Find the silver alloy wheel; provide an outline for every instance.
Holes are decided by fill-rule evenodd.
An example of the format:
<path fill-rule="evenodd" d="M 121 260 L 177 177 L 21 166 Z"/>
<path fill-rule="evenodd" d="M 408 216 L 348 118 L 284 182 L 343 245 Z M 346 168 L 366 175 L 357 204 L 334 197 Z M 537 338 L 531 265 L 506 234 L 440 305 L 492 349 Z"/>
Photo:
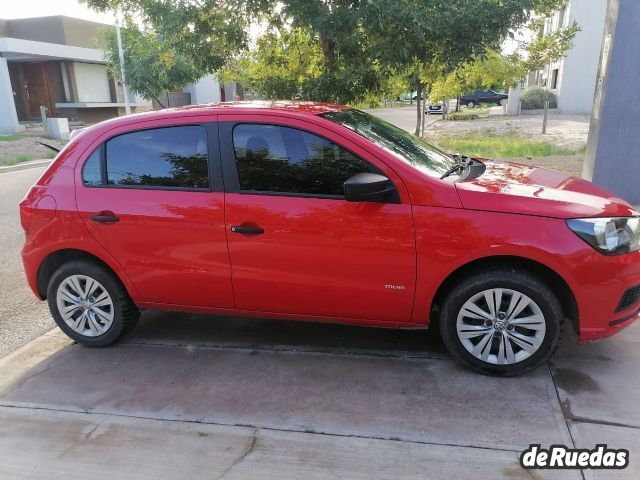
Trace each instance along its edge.
<path fill-rule="evenodd" d="M 57 308 L 62 318 L 69 327 L 79 334 L 90 337 L 95 337 L 103 334 L 111 327 L 114 316 L 114 305 L 111 297 L 102 284 L 89 276 L 81 275 L 71 275 L 63 280 L 58 287 L 56 295 Z"/>
<path fill-rule="evenodd" d="M 507 365 L 518 363 L 533 355 L 543 343 L 546 330 L 545 318 L 539 306 L 528 295 L 509 289 L 494 288 L 479 292 L 466 301 L 458 313 L 456 325 L 458 337 L 466 350 L 479 360 L 492 364 Z"/>

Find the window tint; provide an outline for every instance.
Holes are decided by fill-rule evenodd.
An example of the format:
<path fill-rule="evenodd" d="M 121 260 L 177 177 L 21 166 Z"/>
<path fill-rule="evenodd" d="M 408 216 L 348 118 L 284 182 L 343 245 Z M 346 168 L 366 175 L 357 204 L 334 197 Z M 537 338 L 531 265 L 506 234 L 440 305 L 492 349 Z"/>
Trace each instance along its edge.
<path fill-rule="evenodd" d="M 149 186 L 183 188 L 209 188 L 207 160 L 207 139 L 205 129 L 200 126 L 177 126 L 139 131 L 120 135 L 110 140 L 106 144 L 107 183 L 111 185 L 132 186 Z"/>
<path fill-rule="evenodd" d="M 100 185 L 102 182 L 101 168 L 100 147 L 99 147 L 87 158 L 82 169 L 83 183 L 90 186 L 96 185 Z"/>
<path fill-rule="evenodd" d="M 343 182 L 357 173 L 369 172 L 380 173 L 376 168 L 335 144 L 313 134 L 292 128 L 272 125 L 250 124 L 240 124 L 233 129 L 233 138 L 236 161 L 241 190 L 296 193 L 339 196 L 344 196 Z"/>

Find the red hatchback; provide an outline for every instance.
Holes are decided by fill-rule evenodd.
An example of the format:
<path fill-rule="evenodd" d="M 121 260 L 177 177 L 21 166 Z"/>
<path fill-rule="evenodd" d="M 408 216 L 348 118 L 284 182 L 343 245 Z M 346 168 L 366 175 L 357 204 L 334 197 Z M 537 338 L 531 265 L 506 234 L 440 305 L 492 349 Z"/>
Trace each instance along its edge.
<path fill-rule="evenodd" d="M 64 332 L 83 345 L 102 346 L 114 342 L 136 325 L 141 308 L 262 316 L 403 328 L 425 328 L 436 317 L 446 346 L 460 359 L 489 373 L 512 374 L 532 369 L 553 354 L 566 321 L 584 342 L 611 335 L 637 320 L 640 308 L 640 214 L 624 201 L 589 182 L 542 168 L 447 155 L 404 131 L 363 112 L 341 106 L 315 103 L 268 102 L 222 104 L 160 111 L 113 119 L 83 130 L 65 148 L 21 202 L 21 217 L 26 236 L 23 258 L 29 284 L 39 299 L 47 299 L 54 319 Z"/>

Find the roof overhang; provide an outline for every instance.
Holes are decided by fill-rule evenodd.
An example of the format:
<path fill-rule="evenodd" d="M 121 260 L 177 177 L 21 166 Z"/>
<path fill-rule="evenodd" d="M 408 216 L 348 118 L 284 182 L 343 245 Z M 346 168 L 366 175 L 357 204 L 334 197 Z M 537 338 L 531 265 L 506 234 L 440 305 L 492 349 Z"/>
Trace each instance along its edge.
<path fill-rule="evenodd" d="M 95 49 L 50 43 L 19 39 L 8 37 L 0 37 L 0 54 L 9 61 L 68 60 L 106 64 L 102 51 Z"/>

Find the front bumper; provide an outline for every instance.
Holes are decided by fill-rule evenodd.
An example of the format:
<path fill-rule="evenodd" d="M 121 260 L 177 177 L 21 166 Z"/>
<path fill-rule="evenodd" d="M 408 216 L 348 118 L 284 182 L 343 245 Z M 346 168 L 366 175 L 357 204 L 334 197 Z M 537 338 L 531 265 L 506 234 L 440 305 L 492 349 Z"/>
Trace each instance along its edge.
<path fill-rule="evenodd" d="M 640 318 L 640 299 L 637 299 L 620 309 L 620 302 L 624 295 L 629 289 L 640 285 L 640 251 L 618 256 L 605 256 L 594 251 L 588 258 L 583 259 L 573 273 L 578 284 L 574 289 L 579 311 L 579 342 L 583 343 L 611 336 L 627 327 Z"/>

